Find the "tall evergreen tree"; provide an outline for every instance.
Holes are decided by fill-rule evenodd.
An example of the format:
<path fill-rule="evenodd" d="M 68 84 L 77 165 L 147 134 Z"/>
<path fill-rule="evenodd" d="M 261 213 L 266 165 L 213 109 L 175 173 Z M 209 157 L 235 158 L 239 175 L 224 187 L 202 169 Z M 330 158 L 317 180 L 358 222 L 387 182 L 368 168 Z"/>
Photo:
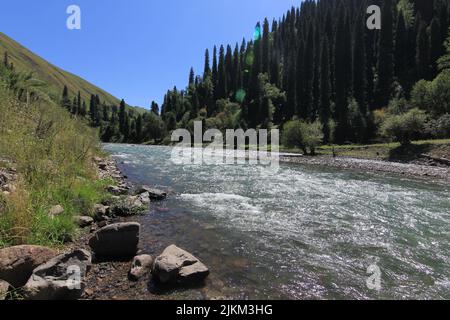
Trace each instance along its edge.
<path fill-rule="evenodd" d="M 377 75 L 378 77 L 376 91 L 377 103 L 378 107 L 386 106 L 391 96 L 391 91 L 393 80 L 394 59 L 393 54 L 393 9 L 392 0 L 384 0 L 382 11 L 382 19 L 381 23 L 382 27 L 379 36 L 379 48 L 377 70 Z"/>

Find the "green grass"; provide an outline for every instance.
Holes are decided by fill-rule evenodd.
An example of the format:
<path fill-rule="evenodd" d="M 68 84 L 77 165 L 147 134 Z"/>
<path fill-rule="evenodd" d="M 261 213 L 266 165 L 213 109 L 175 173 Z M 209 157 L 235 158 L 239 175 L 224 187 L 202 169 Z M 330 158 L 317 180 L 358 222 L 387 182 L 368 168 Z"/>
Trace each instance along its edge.
<path fill-rule="evenodd" d="M 90 215 L 94 205 L 108 197 L 104 187 L 112 181 L 97 180 L 95 167 L 91 160 L 93 156 L 102 155 L 96 130 L 87 127 L 82 121 L 74 119 L 65 110 L 50 102 L 32 104 L 28 106 L 14 98 L 13 94 L 5 89 L 0 79 L 0 154 L 5 158 L 13 160 L 18 173 L 18 179 L 15 183 L 17 190 L 8 196 L 0 195 L 0 247 L 19 244 L 33 244 L 59 246 L 76 236 L 77 229 L 73 221 L 74 215 Z M 64 214 L 53 218 L 49 216 L 49 209 L 55 205 L 61 205 L 65 210 Z M 5 166 L 10 164 L 3 162 Z"/>

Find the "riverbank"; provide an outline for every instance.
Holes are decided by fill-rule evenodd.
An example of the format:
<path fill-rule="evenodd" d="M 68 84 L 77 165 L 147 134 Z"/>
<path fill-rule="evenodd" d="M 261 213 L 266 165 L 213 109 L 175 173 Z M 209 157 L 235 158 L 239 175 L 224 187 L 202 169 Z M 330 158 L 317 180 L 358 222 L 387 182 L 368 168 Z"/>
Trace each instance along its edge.
<path fill-rule="evenodd" d="M 354 170 L 359 172 L 384 175 L 388 174 L 402 176 L 412 178 L 416 178 L 425 179 L 433 181 L 450 182 L 450 168 L 443 166 L 436 166 L 407 163 L 394 162 L 381 160 L 364 159 L 348 157 L 336 157 L 325 155 L 319 155 L 321 156 L 309 157 L 281 157 L 281 162 L 288 163 L 327 167 L 346 170 Z"/>

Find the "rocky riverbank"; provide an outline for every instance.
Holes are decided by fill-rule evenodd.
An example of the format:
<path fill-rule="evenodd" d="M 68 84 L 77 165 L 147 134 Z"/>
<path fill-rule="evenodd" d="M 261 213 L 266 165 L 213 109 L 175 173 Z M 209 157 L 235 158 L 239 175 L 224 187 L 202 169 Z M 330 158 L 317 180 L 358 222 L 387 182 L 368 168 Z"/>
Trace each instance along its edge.
<path fill-rule="evenodd" d="M 450 182 L 450 167 L 446 166 L 441 166 L 416 164 L 363 159 L 344 157 L 323 156 L 311 157 L 303 156 L 305 157 L 281 157 L 281 161 L 287 163 L 328 167 L 340 169 L 353 170 L 366 173 L 386 174 L 390 174 L 408 177 L 411 178 L 418 178 L 442 182 Z"/>
<path fill-rule="evenodd" d="M 115 183 L 107 187 L 112 197 L 95 206 L 93 216 L 78 216 L 74 218 L 81 230 L 81 235 L 60 252 L 49 248 L 37 246 L 17 246 L 0 249 L 0 299 L 56 300 L 67 299 L 130 299 L 129 291 L 137 287 L 149 289 L 150 285 L 156 290 L 160 288 L 172 288 L 196 286 L 201 285 L 209 274 L 208 268 L 198 259 L 189 253 L 174 245 L 167 247 L 156 259 L 139 249 L 141 227 L 139 223 L 130 221 L 134 215 L 147 213 L 153 201 L 161 201 L 168 195 L 163 191 L 146 186 L 135 186 L 127 182 L 113 160 L 94 158 L 94 162 L 98 168 L 100 179 L 112 179 Z M 62 208 L 53 208 L 56 215 Z"/>

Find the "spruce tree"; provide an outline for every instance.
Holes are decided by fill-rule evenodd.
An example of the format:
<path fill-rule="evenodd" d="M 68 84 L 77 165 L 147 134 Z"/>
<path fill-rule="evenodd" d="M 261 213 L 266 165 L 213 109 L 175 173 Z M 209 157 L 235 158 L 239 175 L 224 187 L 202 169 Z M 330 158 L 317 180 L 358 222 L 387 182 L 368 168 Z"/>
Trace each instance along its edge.
<path fill-rule="evenodd" d="M 428 79 L 429 77 L 430 64 L 429 61 L 429 44 L 430 44 L 426 25 L 424 21 L 421 21 L 419 27 L 417 35 L 417 39 L 416 44 L 417 44 L 416 55 L 416 62 L 417 74 L 419 79 Z"/>
<path fill-rule="evenodd" d="M 324 142 L 326 145 L 329 141 L 330 133 L 330 129 L 329 124 L 331 116 L 331 108 L 330 75 L 330 70 L 329 43 L 328 38 L 326 35 L 323 40 L 321 45 L 320 68 L 320 119 L 323 126 Z"/>
<path fill-rule="evenodd" d="M 382 26 L 379 35 L 379 49 L 377 69 L 378 77 L 377 85 L 376 89 L 377 105 L 379 107 L 387 106 L 389 100 L 391 96 L 391 88 L 393 81 L 393 71 L 394 67 L 393 52 L 393 11 L 392 0 L 384 0 L 382 11 L 382 20 L 381 22 Z"/>

